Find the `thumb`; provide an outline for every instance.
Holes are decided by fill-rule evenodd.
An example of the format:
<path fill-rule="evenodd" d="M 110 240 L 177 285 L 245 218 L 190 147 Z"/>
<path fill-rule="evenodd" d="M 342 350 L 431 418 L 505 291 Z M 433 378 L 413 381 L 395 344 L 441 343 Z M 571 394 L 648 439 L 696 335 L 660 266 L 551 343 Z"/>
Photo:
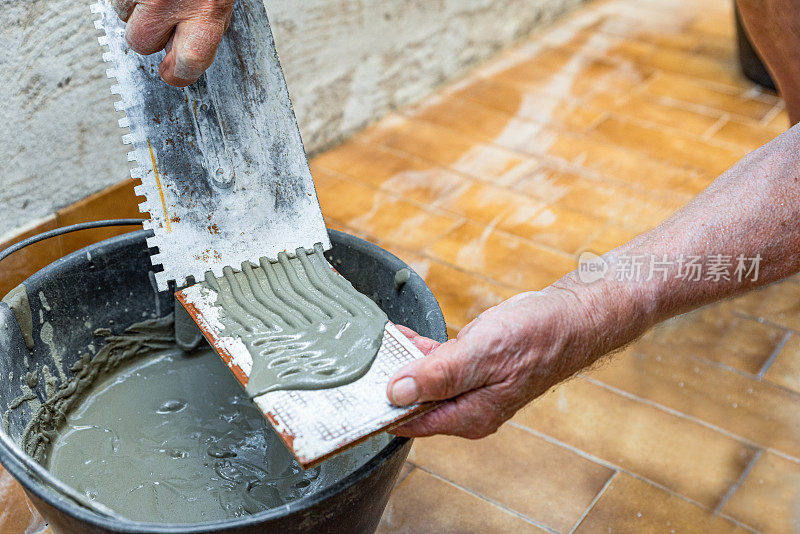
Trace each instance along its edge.
<path fill-rule="evenodd" d="M 225 30 L 226 20 L 222 19 L 189 19 L 181 22 L 175 28 L 170 47 L 159 69 L 162 79 L 168 84 L 180 87 L 184 87 L 196 81 L 213 62 L 216 55 L 217 48 Z"/>
<path fill-rule="evenodd" d="M 449 399 L 476 388 L 481 385 L 477 381 L 476 373 L 470 372 L 472 366 L 469 358 L 463 354 L 461 348 L 463 344 L 459 345 L 457 341 L 451 341 L 438 347 L 427 357 L 420 359 L 405 366 L 391 379 L 387 387 L 387 396 L 391 403 L 398 406 L 404 406 L 420 402 Z"/>

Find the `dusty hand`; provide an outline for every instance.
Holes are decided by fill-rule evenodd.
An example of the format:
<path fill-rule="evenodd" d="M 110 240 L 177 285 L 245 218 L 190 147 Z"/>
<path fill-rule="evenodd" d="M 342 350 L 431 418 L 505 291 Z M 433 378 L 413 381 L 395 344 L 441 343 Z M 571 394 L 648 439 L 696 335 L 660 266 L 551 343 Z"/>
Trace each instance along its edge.
<path fill-rule="evenodd" d="M 404 327 L 399 327 L 422 352 L 430 355 L 404 367 L 390 381 L 387 390 L 388 399 L 395 405 L 406 405 L 422 401 L 450 399 L 435 409 L 393 430 L 396 435 L 411 437 L 447 434 L 477 439 L 493 433 L 520 408 L 584 365 L 591 349 L 582 340 L 591 338 L 592 323 L 588 313 L 582 313 L 584 305 L 567 292 L 549 288 L 545 291 L 518 295 L 486 311 L 464 328 L 455 339 L 441 345 Z"/>
<path fill-rule="evenodd" d="M 195 82 L 213 62 L 219 42 L 230 21 L 234 0 L 112 0 L 115 8 L 121 19 L 127 22 L 126 39 L 131 48 L 140 54 L 152 54 L 164 49 L 167 53 L 159 68 L 160 77 L 170 85 L 183 87 Z"/>

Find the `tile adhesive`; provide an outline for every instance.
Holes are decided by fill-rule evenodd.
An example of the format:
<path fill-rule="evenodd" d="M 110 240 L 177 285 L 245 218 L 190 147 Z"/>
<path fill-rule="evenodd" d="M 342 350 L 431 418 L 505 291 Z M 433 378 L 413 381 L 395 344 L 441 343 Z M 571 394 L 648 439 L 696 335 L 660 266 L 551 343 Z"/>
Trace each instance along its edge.
<path fill-rule="evenodd" d="M 203 283 L 217 292 L 225 327 L 237 333 L 254 356 L 253 370 L 245 392 L 216 353 L 206 345 L 191 354 L 176 347 L 173 315 L 132 325 L 120 336 L 102 328 L 94 332 L 106 342 L 94 356 L 88 350 L 71 368 L 73 373 L 64 387 L 57 387 L 55 377 L 46 385 L 47 399 L 40 403 L 35 394 L 38 372 L 28 373 L 28 388 L 11 409 L 28 402 L 34 413 L 20 441 L 24 451 L 77 491 L 133 520 L 169 523 L 190 523 L 238 517 L 276 507 L 324 488 L 357 469 L 389 442 L 385 433 L 305 471 L 299 466 L 249 398 L 278 389 L 321 389 L 351 383 L 367 373 L 381 344 L 387 316 L 373 301 L 356 291 L 349 282 L 334 273 L 317 245 L 313 251 L 300 249 L 293 255 L 280 254 L 277 261 L 261 260 L 260 265 L 244 264 L 240 272 L 226 267 L 221 278 L 209 274 Z M 29 337 L 30 309 L 23 285 L 4 299 L 17 316 L 27 343 Z"/>

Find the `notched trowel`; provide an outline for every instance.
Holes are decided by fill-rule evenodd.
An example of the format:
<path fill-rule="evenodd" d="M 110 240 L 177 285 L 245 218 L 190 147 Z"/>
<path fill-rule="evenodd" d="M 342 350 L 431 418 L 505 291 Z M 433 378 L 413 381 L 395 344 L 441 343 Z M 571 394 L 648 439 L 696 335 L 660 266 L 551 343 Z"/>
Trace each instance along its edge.
<path fill-rule="evenodd" d="M 102 57 L 115 65 L 106 72 L 118 81 L 111 91 L 121 97 L 115 108 L 126 113 L 119 126 L 131 129 L 122 140 L 133 147 L 127 158 L 139 164 L 130 174 L 141 182 L 134 191 L 145 198 L 139 209 L 151 216 L 143 225 L 154 233 L 149 239 L 158 290 L 167 290 L 171 282 L 185 288 L 175 294 L 243 386 L 247 383 L 254 359 L 241 342 L 220 329 L 215 296 L 193 284 L 209 272 L 221 277 L 225 266 L 235 267 L 302 248 L 311 250 L 318 243 L 327 251 L 330 243 L 262 0 L 238 0 L 212 66 L 195 84 L 181 90 L 162 83 L 157 71 L 165 53 L 143 56 L 131 51 L 125 40 L 125 24 L 119 20 L 110 1 L 101 0 L 91 8 L 101 17 L 94 25 L 106 33 L 98 40 L 109 49 Z M 290 390 L 272 391 L 253 399 L 303 467 L 311 466 L 339 451 L 426 410 L 428 406 L 397 408 L 387 402 L 385 390 L 390 374 L 422 354 L 391 324 L 387 324 L 381 347 L 368 373 L 356 381 L 341 387 L 309 391 Z"/>

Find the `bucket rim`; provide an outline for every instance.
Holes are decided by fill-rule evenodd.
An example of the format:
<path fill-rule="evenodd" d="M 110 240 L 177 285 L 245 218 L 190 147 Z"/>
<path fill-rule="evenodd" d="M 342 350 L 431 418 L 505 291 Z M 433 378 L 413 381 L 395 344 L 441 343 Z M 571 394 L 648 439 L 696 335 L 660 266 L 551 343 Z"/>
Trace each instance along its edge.
<path fill-rule="evenodd" d="M 22 486 L 24 490 L 71 517 L 93 526 L 121 533 L 181 534 L 214 532 L 223 529 L 232 529 L 250 527 L 302 511 L 330 498 L 363 480 L 398 452 L 412 440 L 408 438 L 395 436 L 389 443 L 357 469 L 333 484 L 326 486 L 319 491 L 277 507 L 244 517 L 195 523 L 160 523 L 129 520 L 123 521 L 105 516 L 81 506 L 55 491 L 47 489 L 24 465 L 13 450 L 0 439 L 0 462 Z M 118 235 L 95 243 L 60 258 L 32 275 L 23 283 L 27 285 L 42 276 L 44 272 L 56 267 L 86 258 L 86 252 L 102 246 L 120 248 L 146 242 L 146 237 L 153 235 L 151 230 L 137 230 Z M 364 251 L 399 269 L 412 268 L 393 254 L 374 244 L 351 234 L 328 228 L 333 242 Z M 432 320 L 440 338 L 446 337 L 446 328 L 440 307 L 429 287 L 424 283 L 424 290 L 436 305 L 436 313 Z M 47 477 L 55 477 L 47 471 Z"/>

